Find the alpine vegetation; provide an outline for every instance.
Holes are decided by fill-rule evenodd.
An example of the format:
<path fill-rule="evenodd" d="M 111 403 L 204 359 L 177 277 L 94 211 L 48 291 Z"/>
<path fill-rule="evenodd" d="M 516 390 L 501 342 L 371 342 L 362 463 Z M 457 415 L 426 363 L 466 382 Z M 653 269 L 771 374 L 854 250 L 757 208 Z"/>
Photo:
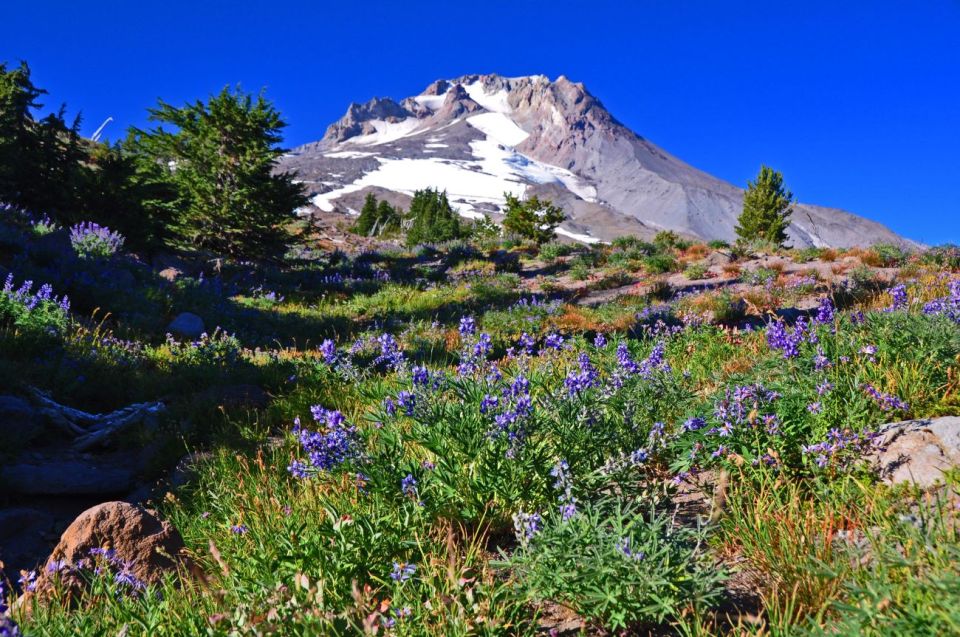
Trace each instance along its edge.
<path fill-rule="evenodd" d="M 530 103 L 558 105 L 551 125 L 576 127 L 582 117 L 625 135 L 581 85 L 564 80 L 472 76 L 434 85 L 412 101 L 359 104 L 329 130 L 322 146 L 282 152 L 283 119 L 265 97 L 230 89 L 180 107 L 163 102 L 152 112 L 157 129 L 135 130 L 117 147 L 82 139 L 59 119 L 39 119 L 28 67 L 0 68 L 0 103 L 21 105 L 0 119 L 0 358 L 0 635 L 234 636 L 239 635 L 480 635 L 947 634 L 957 626 L 960 517 L 960 250 L 882 244 L 818 248 L 788 214 L 794 203 L 777 173 L 765 169 L 747 194 L 738 231 L 730 218 L 712 240 L 664 227 L 599 243 L 583 224 L 586 198 L 603 198 L 574 172 L 587 151 L 577 147 L 563 170 L 551 162 L 529 128 Z M 53 174 L 22 171 L 17 161 L 54 161 L 32 143 L 70 148 L 77 190 L 58 192 Z M 403 155 L 448 142 L 461 145 L 447 162 Z M 319 170 L 329 159 L 341 167 L 326 183 L 287 169 Z M 449 175 L 479 191 L 444 189 Z"/>

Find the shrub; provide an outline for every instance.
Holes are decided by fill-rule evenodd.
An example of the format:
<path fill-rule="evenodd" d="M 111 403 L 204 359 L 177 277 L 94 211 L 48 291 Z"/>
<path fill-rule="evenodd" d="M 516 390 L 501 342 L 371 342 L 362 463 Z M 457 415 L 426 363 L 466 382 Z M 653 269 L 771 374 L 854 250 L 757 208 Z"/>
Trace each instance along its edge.
<path fill-rule="evenodd" d="M 124 243 L 124 237 L 108 228 L 92 222 L 83 222 L 70 227 L 70 242 L 76 254 L 82 258 L 109 258 L 119 251 Z"/>
<path fill-rule="evenodd" d="M 553 239 L 555 235 L 555 228 L 567 218 L 563 210 L 548 200 L 534 196 L 524 201 L 506 192 L 505 216 L 503 220 L 504 229 L 538 244 L 542 244 Z"/>
<path fill-rule="evenodd" d="M 568 255 L 574 251 L 574 245 L 556 242 L 551 242 L 542 245 L 539 249 L 539 255 L 542 260 L 550 262 L 550 261 L 554 261 L 560 257 Z"/>
<path fill-rule="evenodd" d="M 681 249 L 687 245 L 689 245 L 689 243 L 682 240 L 676 232 L 668 230 L 656 232 L 653 241 L 654 245 L 661 250 L 675 249 Z"/>
<path fill-rule="evenodd" d="M 960 268 L 960 247 L 952 245 L 944 245 L 931 248 L 921 254 L 920 259 L 924 263 L 953 270 Z"/>
<path fill-rule="evenodd" d="M 750 285 L 765 285 L 776 280 L 778 276 L 778 272 L 772 268 L 758 267 L 758 268 L 744 272 L 741 277 L 741 281 Z"/>
<path fill-rule="evenodd" d="M 886 267 L 898 267 L 904 264 L 909 255 L 908 252 L 899 246 L 891 244 L 880 243 L 874 245 L 871 249 L 877 256 L 879 260 L 878 266 Z"/>
<path fill-rule="evenodd" d="M 37 291 L 33 293 L 33 281 L 25 281 L 18 289 L 14 289 L 13 275 L 9 274 L 2 289 L 0 289 L 0 322 L 12 325 L 30 331 L 61 331 L 67 326 L 70 304 L 66 296 L 59 299 L 53 295 L 53 288 L 47 284 L 41 286 Z"/>
<path fill-rule="evenodd" d="M 516 518 L 522 548 L 507 562 L 515 569 L 527 595 L 533 600 L 551 600 L 570 607 L 581 616 L 611 631 L 618 631 L 644 623 L 657 623 L 677 618 L 682 611 L 691 607 L 704 609 L 717 599 L 724 576 L 703 554 L 701 533 L 672 524 L 669 516 L 652 511 L 646 516 L 629 504 L 614 499 L 583 506 L 570 517 L 568 509 L 539 516 L 520 513 Z"/>
<path fill-rule="evenodd" d="M 700 280 L 706 277 L 708 270 L 708 266 L 704 263 L 693 263 L 688 265 L 684 272 L 685 277 L 690 280 Z"/>
<path fill-rule="evenodd" d="M 658 253 L 649 256 L 643 259 L 644 268 L 650 273 L 655 274 L 667 273 L 676 270 L 677 266 L 677 261 L 672 255 L 664 253 Z"/>
<path fill-rule="evenodd" d="M 582 261 L 577 261 L 571 265 L 569 272 L 571 278 L 576 281 L 582 281 L 588 279 L 590 275 L 590 266 L 586 263 Z"/>
<path fill-rule="evenodd" d="M 708 247 L 715 250 L 728 249 L 730 248 L 730 244 L 728 242 L 721 240 L 712 240 L 707 243 Z"/>

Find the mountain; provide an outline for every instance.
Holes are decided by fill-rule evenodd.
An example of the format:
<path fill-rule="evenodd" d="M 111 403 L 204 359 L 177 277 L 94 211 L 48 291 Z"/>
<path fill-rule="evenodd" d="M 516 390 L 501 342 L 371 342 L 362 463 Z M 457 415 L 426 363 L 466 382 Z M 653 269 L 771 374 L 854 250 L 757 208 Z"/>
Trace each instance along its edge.
<path fill-rule="evenodd" d="M 647 237 L 664 228 L 702 239 L 734 240 L 735 221 L 742 208 L 743 190 L 683 162 L 619 123 L 585 87 L 562 76 L 553 81 L 542 75 L 512 78 L 489 74 L 434 81 L 421 94 L 398 101 L 379 97 L 362 104 L 352 103 L 343 117 L 329 126 L 321 140 L 296 148 L 281 159 L 280 169 L 295 172 L 306 187 L 316 209 L 356 214 L 367 191 L 403 206 L 415 190 L 431 187 L 444 189 L 461 215 L 476 218 L 488 212 L 496 220 L 505 193 L 545 196 L 565 208 L 570 218 L 557 232 L 580 241 L 609 240 L 626 233 Z M 792 245 L 845 247 L 879 242 L 910 243 L 878 223 L 842 210 L 797 203 L 789 230 Z"/>

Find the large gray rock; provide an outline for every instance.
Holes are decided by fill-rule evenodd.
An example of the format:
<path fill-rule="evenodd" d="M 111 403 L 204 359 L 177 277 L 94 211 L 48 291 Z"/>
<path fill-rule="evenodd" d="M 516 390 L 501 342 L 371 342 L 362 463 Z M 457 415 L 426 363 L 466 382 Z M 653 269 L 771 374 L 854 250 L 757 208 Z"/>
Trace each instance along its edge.
<path fill-rule="evenodd" d="M 39 436 L 43 428 L 43 419 L 30 403 L 23 399 L 15 396 L 6 395 L 0 397 L 0 441 L 14 449 L 22 446 Z"/>
<path fill-rule="evenodd" d="M 951 469 L 960 468 L 960 417 L 951 416 L 931 419 L 903 421 L 885 425 L 878 431 L 877 448 L 871 459 L 879 475 L 887 482 L 893 484 L 910 482 L 924 488 L 943 481 L 943 472 Z"/>
<path fill-rule="evenodd" d="M 190 339 L 197 339 L 206 331 L 203 320 L 195 314 L 188 312 L 181 313 L 168 325 L 167 330 L 170 334 Z"/>

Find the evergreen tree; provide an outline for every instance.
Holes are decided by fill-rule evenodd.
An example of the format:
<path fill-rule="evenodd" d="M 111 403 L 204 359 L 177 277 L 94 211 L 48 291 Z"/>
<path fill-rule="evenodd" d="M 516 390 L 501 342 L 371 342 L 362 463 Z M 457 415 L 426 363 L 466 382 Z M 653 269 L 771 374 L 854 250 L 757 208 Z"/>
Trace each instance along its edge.
<path fill-rule="evenodd" d="M 380 235 L 394 231 L 399 229 L 401 220 L 399 211 L 385 200 L 379 202 L 377 209 L 377 223 L 374 230 L 375 234 Z"/>
<path fill-rule="evenodd" d="M 66 122 L 64 108 L 41 119 L 35 119 L 34 112 L 41 107 L 37 100 L 45 91 L 33 85 L 28 65 L 22 62 L 18 68 L 10 70 L 4 64 L 0 64 L 0 200 L 39 213 L 45 213 L 62 222 L 70 222 L 79 208 L 89 171 L 85 164 L 88 153 L 78 132 L 80 121 L 78 116 L 69 126 Z"/>
<path fill-rule="evenodd" d="M 547 242 L 553 239 L 555 235 L 555 228 L 567 218 L 562 209 L 545 199 L 542 200 L 535 196 L 525 200 L 521 200 L 509 193 L 505 193 L 506 201 L 506 209 L 503 225 L 505 229 L 521 237 L 534 241 L 539 245 Z"/>
<path fill-rule="evenodd" d="M 368 193 L 365 199 L 364 205 L 354 227 L 354 232 L 366 236 L 377 236 L 398 230 L 401 224 L 400 212 L 386 201 L 378 201 L 373 193 Z"/>
<path fill-rule="evenodd" d="M 354 226 L 354 231 L 358 234 L 365 236 L 369 236 L 374 227 L 377 223 L 378 217 L 378 208 L 376 196 L 372 193 L 368 193 L 365 198 L 364 204 L 360 214 Z"/>
<path fill-rule="evenodd" d="M 409 226 L 407 233 L 407 244 L 411 246 L 423 243 L 432 243 L 445 241 L 462 237 L 463 233 L 458 216 L 450 205 L 446 193 L 431 189 L 427 189 L 415 192 L 408 214 Z"/>
<path fill-rule="evenodd" d="M 142 174 L 152 181 L 166 182 L 175 194 L 174 201 L 155 201 L 160 208 L 175 211 L 173 232 L 178 243 L 207 249 L 237 257 L 260 258 L 281 255 L 289 239 L 285 225 L 294 209 L 307 203 L 302 190 L 289 173 L 274 173 L 275 161 L 284 151 L 279 145 L 284 124 L 276 109 L 260 94 L 255 99 L 248 94 L 226 88 L 205 103 L 198 101 L 179 108 L 163 102 L 150 111 L 151 119 L 162 125 L 150 131 L 133 130 L 128 147 L 140 158 Z M 164 130 L 162 124 L 171 124 L 175 130 Z"/>
<path fill-rule="evenodd" d="M 764 240 L 779 246 L 783 245 L 787 238 L 786 231 L 792 211 L 793 194 L 784 188 L 782 173 L 762 164 L 757 180 L 749 182 L 744 198 L 743 210 L 739 217 L 735 232 L 742 241 Z"/>

